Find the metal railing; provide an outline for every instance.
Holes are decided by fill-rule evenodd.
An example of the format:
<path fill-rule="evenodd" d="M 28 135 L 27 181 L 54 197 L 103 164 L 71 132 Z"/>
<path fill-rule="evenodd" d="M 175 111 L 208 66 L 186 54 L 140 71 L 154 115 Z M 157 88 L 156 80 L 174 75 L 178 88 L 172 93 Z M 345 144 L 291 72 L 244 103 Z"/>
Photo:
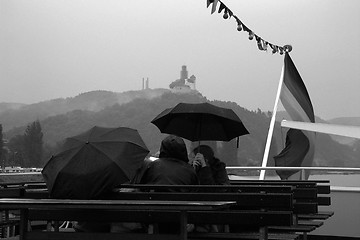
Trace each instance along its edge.
<path fill-rule="evenodd" d="M 347 171 L 354 172 L 360 172 L 360 168 L 356 168 L 338 167 L 277 167 L 273 166 L 275 167 L 268 166 L 270 167 L 252 166 L 227 166 L 226 169 L 231 170 L 307 170 L 326 171 L 340 171 L 349 172 Z"/>
<path fill-rule="evenodd" d="M 257 172 L 255 173 L 259 175 L 257 175 L 251 174 L 253 175 L 246 175 L 242 177 L 259 177 L 260 179 L 260 171 L 263 170 L 267 171 L 268 170 L 298 170 L 302 171 L 300 180 L 305 179 L 305 170 L 309 170 L 319 172 L 324 172 L 328 174 L 338 173 L 342 173 L 346 174 L 351 173 L 356 174 L 360 174 L 360 168 L 344 167 L 279 167 L 271 166 L 267 167 L 255 166 L 227 166 L 226 169 L 230 172 L 229 175 L 236 175 L 238 174 L 233 174 L 228 170 L 251 171 Z M 334 191 L 356 192 L 360 192 L 360 184 L 354 187 L 335 185 L 331 186 L 331 190 Z"/>

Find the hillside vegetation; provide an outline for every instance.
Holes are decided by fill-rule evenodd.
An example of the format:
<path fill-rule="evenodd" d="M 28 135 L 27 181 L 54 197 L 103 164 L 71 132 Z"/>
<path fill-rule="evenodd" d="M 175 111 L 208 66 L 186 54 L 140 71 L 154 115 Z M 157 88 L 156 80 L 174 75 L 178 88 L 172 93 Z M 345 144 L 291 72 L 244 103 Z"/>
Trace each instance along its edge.
<path fill-rule="evenodd" d="M 151 124 L 151 120 L 163 110 L 174 106 L 180 102 L 195 103 L 207 101 L 200 93 L 176 94 L 164 89 L 128 92 L 124 95 L 117 93 L 98 91 L 82 94 L 74 98 L 53 100 L 26 106 L 16 110 L 6 110 L 7 116 L 0 114 L 0 123 L 4 125 L 6 139 L 9 139 L 19 134 L 23 134 L 27 124 L 32 121 L 39 120 L 44 134 L 44 140 L 47 150 L 43 160 L 44 164 L 51 155 L 56 153 L 59 145 L 67 137 L 73 136 L 94 126 L 113 127 L 125 126 L 137 129 L 152 154 L 156 153 L 159 149 L 161 140 L 167 135 L 161 133 L 155 125 Z M 250 134 L 240 137 L 239 148 L 236 148 L 236 139 L 228 143 L 220 142 L 206 142 L 216 148 L 218 156 L 230 166 L 261 165 L 262 157 L 270 121 L 269 113 L 265 113 L 260 110 L 250 111 L 233 102 L 215 101 L 209 101 L 215 105 L 233 109 L 243 122 Z M 340 144 L 332 140 L 328 135 L 318 134 L 316 147 L 315 164 L 323 166 L 360 166 L 358 161 L 360 153 L 348 146 Z M 273 165 L 272 157 L 282 150 L 286 133 L 277 122 L 274 133 L 274 138 L 270 154 L 269 164 Z M 191 148 L 191 142 L 187 141 L 188 147 Z M 17 117 L 23 118 L 15 121 Z"/>
<path fill-rule="evenodd" d="M 131 101 L 137 98 L 151 99 L 155 97 L 158 97 L 165 92 L 170 92 L 166 89 L 148 89 L 141 91 L 131 91 L 118 93 L 107 91 L 94 91 L 80 94 L 75 97 L 63 98 L 55 99 L 27 105 L 23 104 L 5 103 L 0 104 L 0 123 L 2 123 L 5 132 L 15 127 L 19 127 L 27 124 L 37 119 L 41 120 L 49 117 L 67 113 L 75 110 L 98 111 L 115 104 L 123 104 Z"/>

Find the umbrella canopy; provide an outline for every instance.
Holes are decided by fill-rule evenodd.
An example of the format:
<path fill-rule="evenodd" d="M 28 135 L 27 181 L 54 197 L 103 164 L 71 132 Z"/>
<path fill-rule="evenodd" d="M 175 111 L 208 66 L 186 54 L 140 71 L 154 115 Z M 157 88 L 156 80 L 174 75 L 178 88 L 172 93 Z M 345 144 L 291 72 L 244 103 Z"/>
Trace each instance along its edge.
<path fill-rule="evenodd" d="M 95 199 L 100 198 L 103 194 L 117 186 L 132 179 L 149 151 L 137 130 L 125 127 L 113 128 L 107 128 L 95 126 L 82 134 L 72 137 L 66 139 L 61 152 L 51 158 L 43 168 L 42 173 L 51 197 L 56 198 L 89 199 Z"/>
<path fill-rule="evenodd" d="M 238 116 L 234 112 L 232 109 L 223 108 L 215 106 L 209 103 L 200 103 L 196 104 L 184 103 L 179 103 L 174 107 L 165 110 L 150 122 L 157 126 L 162 133 L 173 134 L 182 137 L 191 141 L 204 141 L 208 140 L 221 141 L 229 141 L 234 138 L 242 135 L 249 134 L 249 133 Z"/>

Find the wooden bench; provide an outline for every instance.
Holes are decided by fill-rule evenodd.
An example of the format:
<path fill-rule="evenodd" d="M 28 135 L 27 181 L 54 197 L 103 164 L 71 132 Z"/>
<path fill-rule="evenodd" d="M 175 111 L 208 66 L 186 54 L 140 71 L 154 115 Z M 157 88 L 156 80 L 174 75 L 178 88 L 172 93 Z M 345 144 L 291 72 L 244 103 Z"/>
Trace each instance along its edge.
<path fill-rule="evenodd" d="M 166 200 L 171 201 L 176 199 L 187 200 L 209 200 L 236 201 L 236 205 L 231 207 L 231 211 L 243 211 L 243 214 L 252 211 L 247 218 L 235 219 L 231 222 L 224 221 L 218 224 L 228 224 L 233 227 L 244 229 L 258 229 L 257 233 L 253 232 L 233 232 L 225 234 L 220 233 L 216 234 L 191 234 L 192 237 L 201 238 L 217 238 L 221 239 L 244 238 L 260 238 L 279 239 L 295 239 L 299 236 L 291 233 L 283 234 L 285 233 L 268 234 L 268 225 L 276 225 L 279 227 L 289 227 L 293 225 L 293 222 L 285 224 L 279 220 L 283 212 L 291 212 L 292 217 L 293 201 L 292 187 L 288 186 L 284 187 L 278 186 L 235 186 L 193 185 L 189 186 L 179 185 L 143 185 L 137 184 L 135 185 L 122 185 L 123 192 L 119 192 L 117 196 L 120 199 L 139 199 Z M 218 220 L 202 216 L 207 221 L 215 222 Z M 254 221 L 248 220 L 255 218 L 257 214 L 260 214 L 260 218 Z M 138 192 L 129 192 L 125 189 L 136 189 Z M 168 192 L 170 189 L 176 192 Z"/>
<path fill-rule="evenodd" d="M 314 206 L 315 203 L 317 206 L 331 206 L 331 200 L 329 196 L 330 192 L 330 186 L 328 180 L 307 181 L 291 181 L 269 180 L 230 180 L 231 184 L 236 186 L 243 185 L 256 185 L 260 184 L 265 185 L 290 186 L 294 187 L 294 198 L 296 201 L 295 205 L 299 208 L 300 213 L 303 213 L 307 211 L 306 209 L 310 209 L 312 208 L 308 206 Z M 324 219 L 326 213 L 329 218 L 333 213 L 329 212 L 323 213 L 316 212 L 316 214 L 319 213 L 319 216 L 322 215 L 321 219 Z M 309 215 L 314 212 L 310 210 Z M 303 214 L 297 214 L 300 215 L 306 216 Z"/>
<path fill-rule="evenodd" d="M 171 202 L 178 201 L 232 201 L 237 203 L 228 211 L 208 211 L 204 212 L 192 211 L 188 211 L 188 221 L 195 224 L 210 224 L 233 225 L 241 226 L 253 229 L 258 228 L 257 233 L 242 232 L 221 234 L 215 233 L 209 238 L 218 238 L 226 239 L 241 238 L 270 239 L 286 238 L 287 239 L 297 239 L 299 235 L 290 233 L 285 234 L 283 233 L 269 234 L 267 228 L 270 224 L 280 226 L 291 226 L 293 223 L 293 200 L 292 187 L 272 186 L 266 186 L 257 188 L 257 186 L 228 186 L 227 192 L 218 193 L 224 189 L 219 186 L 186 186 L 186 191 L 192 191 L 191 193 L 183 192 L 164 192 L 172 189 L 176 189 L 180 191 L 185 186 L 145 185 L 124 185 L 121 187 L 132 189 L 136 187 L 137 189 L 142 188 L 143 192 L 122 192 L 116 193 L 115 198 L 124 200 L 163 201 Z M 85 221 L 95 220 L 105 216 L 108 221 L 115 221 L 116 214 L 112 211 L 104 213 L 103 211 L 93 212 L 90 215 L 82 210 L 77 210 L 67 211 L 52 209 L 53 210 L 31 209 L 28 214 L 29 220 L 34 221 L 44 220 L 49 221 L 77 221 L 81 220 Z M 155 222 L 168 221 L 169 216 L 154 211 L 150 219 L 145 216 L 140 216 L 138 220 L 149 222 Z M 40 198 L 48 196 L 47 192 L 40 189 L 27 189 L 25 196 L 28 197 Z M 208 238 L 208 234 L 190 233 L 189 238 Z M 124 221 L 135 220 L 131 213 L 127 213 L 132 217 L 122 214 L 122 220 L 117 217 L 117 221 L 121 220 Z M 150 191 L 157 187 L 157 192 Z M 159 192 L 161 188 L 163 192 Z"/>
<path fill-rule="evenodd" d="M 307 238 L 307 234 L 323 224 L 324 220 L 333 214 L 333 213 L 318 212 L 318 206 L 320 205 L 325 206 L 330 204 L 330 197 L 326 196 L 326 194 L 330 193 L 330 187 L 327 185 L 328 181 L 275 181 L 239 180 L 232 181 L 230 186 L 207 186 L 203 185 L 199 186 L 183 186 L 135 185 L 122 185 L 123 188 L 136 188 L 142 191 L 156 191 L 158 192 L 167 191 L 171 188 L 176 191 L 180 191 L 185 188 L 186 191 L 199 192 L 239 192 L 243 194 L 243 199 L 237 202 L 243 202 L 242 209 L 246 208 L 251 211 L 251 207 L 256 210 L 256 206 L 251 206 L 251 202 L 255 203 L 255 201 L 246 200 L 245 193 L 292 193 L 294 199 L 292 213 L 293 211 L 293 224 L 290 226 L 269 226 L 270 232 L 294 232 L 303 234 L 303 238 Z M 26 189 L 25 196 L 33 198 L 47 198 L 48 194 L 46 189 L 37 186 Z M 168 192 L 165 196 L 157 195 L 156 199 L 171 198 Z M 130 194 L 128 196 L 129 198 L 136 197 Z M 186 194 L 184 194 L 183 199 L 187 198 Z M 150 197 L 143 194 L 142 197 Z M 263 203 L 257 203 L 258 207 Z M 213 197 L 220 194 L 214 194 Z"/>
<path fill-rule="evenodd" d="M 212 214 L 221 217 L 223 212 L 228 213 L 227 209 L 236 202 L 202 201 L 159 201 L 137 200 L 79 200 L 57 199 L 36 199 L 14 198 L 5 198 L 0 200 L 0 209 L 20 209 L 21 213 L 20 224 L 20 239 L 152 239 L 150 240 L 159 239 L 187 239 L 187 224 L 190 219 L 198 216 L 198 214 Z M 133 222 L 173 222 L 179 224 L 181 232 L 173 234 L 124 233 L 100 233 L 72 232 L 48 231 L 29 231 L 28 223 L 34 220 L 58 221 L 63 220 L 86 221 Z"/>
<path fill-rule="evenodd" d="M 303 239 L 307 239 L 307 234 L 311 232 L 317 228 L 323 225 L 325 220 L 330 217 L 335 213 L 331 212 L 322 212 L 318 211 L 319 206 L 331 206 L 331 200 L 329 196 L 330 192 L 330 186 L 328 180 L 306 181 L 295 181 L 265 180 L 231 180 L 231 184 L 236 186 L 243 185 L 256 185 L 260 183 L 264 185 L 289 186 L 294 187 L 294 200 L 295 198 L 294 209 L 296 226 L 292 227 L 293 230 L 297 229 L 296 232 L 303 232 Z M 291 228 L 280 228 L 275 226 L 268 229 L 278 231 L 284 230 L 288 232 Z"/>
<path fill-rule="evenodd" d="M 158 185 L 154 186 L 150 185 L 122 185 L 123 188 L 133 189 L 135 187 L 142 190 L 144 192 L 122 192 L 111 198 L 122 199 L 163 200 L 173 201 L 176 200 L 223 201 L 237 201 L 237 206 L 231 209 L 244 210 L 251 210 L 262 211 L 258 218 L 262 218 L 264 214 L 264 211 L 268 211 L 266 217 L 268 220 L 267 224 L 277 222 L 279 213 L 273 213 L 273 218 L 270 220 L 270 211 L 277 211 L 282 210 L 287 211 L 293 209 L 292 191 L 292 187 L 288 186 L 226 186 L 226 193 L 219 194 L 219 192 L 224 191 L 224 187 L 211 185 L 207 186 L 202 186 L 199 190 L 199 185 L 193 186 L 186 186 L 186 191 L 196 192 L 197 194 L 181 192 L 166 192 L 170 189 L 173 189 L 177 191 L 182 191 L 183 185 L 177 186 Z M 25 197 L 36 198 L 47 198 L 48 194 L 46 190 L 42 189 L 27 189 Z M 257 236 L 264 235 L 266 231 L 261 220 L 257 219 L 255 225 L 253 221 L 250 225 L 259 228 L 259 232 Z M 286 237 L 290 239 L 295 239 L 296 237 L 293 233 Z M 270 234 L 269 239 L 275 238 L 275 235 Z M 156 191 L 163 191 L 161 192 L 149 192 L 153 190 L 155 186 Z M 250 223 L 246 222 L 240 224 L 244 226 Z M 257 212 L 253 211 L 252 214 L 256 217 Z M 240 238 L 241 232 L 236 234 Z M 253 234 L 251 235 L 254 237 L 257 235 Z M 283 234 L 275 234 L 278 235 L 285 235 Z M 249 236 L 248 233 L 245 237 Z"/>
<path fill-rule="evenodd" d="M 307 234 L 313 231 L 322 225 L 325 218 L 320 219 L 315 217 L 319 215 L 318 209 L 319 201 L 320 203 L 318 193 L 321 189 L 322 194 L 330 191 L 329 186 L 318 186 L 317 182 L 303 181 L 297 182 L 299 181 L 259 181 L 245 180 L 234 183 L 230 186 L 207 186 L 203 185 L 199 186 L 170 186 L 162 185 L 164 186 L 142 185 L 124 185 L 124 187 L 137 188 L 142 191 L 166 191 L 170 188 L 177 191 L 181 191 L 185 190 L 190 191 L 203 191 L 207 192 L 211 191 L 220 192 L 218 191 L 233 192 L 267 192 L 276 193 L 283 192 L 293 193 L 294 197 L 293 211 L 294 215 L 294 224 L 291 226 L 269 226 L 269 230 L 273 232 L 295 232 L 303 235 L 303 239 L 307 239 Z M 329 197 L 325 197 L 325 204 L 331 203 Z"/>
<path fill-rule="evenodd" d="M 269 180 L 261 181 L 263 180 L 231 180 L 231 186 L 201 186 L 202 191 L 215 192 L 221 191 L 254 192 L 278 193 L 283 192 L 289 192 L 289 187 L 294 195 L 295 202 L 294 203 L 294 208 L 295 216 L 300 220 L 312 220 L 310 219 L 324 220 L 331 216 L 333 212 L 318 212 L 318 206 L 329 206 L 331 203 L 329 195 L 330 191 L 329 181 L 325 180 L 319 181 L 291 181 Z M 34 198 L 48 198 L 48 193 L 44 184 L 42 189 L 36 185 L 34 186 L 28 185 L 32 187 L 26 189 L 25 197 Z M 150 191 L 153 186 L 143 185 L 145 186 L 137 185 L 142 191 Z M 156 191 L 167 191 L 168 186 L 157 186 Z M 197 191 L 198 186 L 193 187 L 188 186 L 186 187 L 192 191 Z M 124 187 L 133 187 L 130 185 L 128 186 L 124 185 Z"/>
<path fill-rule="evenodd" d="M 16 235 L 16 229 L 19 225 L 19 218 L 15 217 L 16 212 L 13 211 L 0 209 L 0 237 L 4 238 L 4 237 L 8 238 Z M 13 186 L 3 185 L 0 188 L 0 198 L 21 198 L 24 196 L 25 192 L 25 188 L 17 185 Z"/>

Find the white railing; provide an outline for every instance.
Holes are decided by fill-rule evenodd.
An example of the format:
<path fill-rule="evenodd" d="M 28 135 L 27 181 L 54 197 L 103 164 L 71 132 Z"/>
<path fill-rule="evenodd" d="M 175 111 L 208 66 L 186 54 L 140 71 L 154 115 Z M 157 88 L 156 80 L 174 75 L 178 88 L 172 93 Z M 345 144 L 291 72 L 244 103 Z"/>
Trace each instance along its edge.
<path fill-rule="evenodd" d="M 337 167 L 274 167 L 276 166 L 272 167 L 250 166 L 227 166 L 226 169 L 231 170 L 307 170 L 326 171 L 341 171 L 348 172 L 348 171 L 352 172 L 352 171 L 356 172 L 360 172 L 360 168 Z"/>
<path fill-rule="evenodd" d="M 254 171 L 259 174 L 259 175 L 252 175 L 248 176 L 248 175 L 243 176 L 242 177 L 254 179 L 254 177 L 259 177 L 260 180 L 260 170 L 266 170 L 300 170 L 302 171 L 301 178 L 298 180 L 305 179 L 304 174 L 305 170 L 310 170 L 320 172 L 324 172 L 328 174 L 338 173 L 343 174 L 341 173 L 347 174 L 349 173 L 359 175 L 360 173 L 360 168 L 340 167 L 279 167 L 271 166 L 267 167 L 255 166 L 227 166 L 226 169 L 229 170 L 233 170 Z M 356 183 L 354 187 L 338 185 L 332 185 L 331 187 L 331 191 L 339 191 L 352 192 L 356 192 L 360 193 L 360 185 Z M 241 176 L 240 174 L 232 174 L 230 171 L 229 175 L 237 176 Z"/>

